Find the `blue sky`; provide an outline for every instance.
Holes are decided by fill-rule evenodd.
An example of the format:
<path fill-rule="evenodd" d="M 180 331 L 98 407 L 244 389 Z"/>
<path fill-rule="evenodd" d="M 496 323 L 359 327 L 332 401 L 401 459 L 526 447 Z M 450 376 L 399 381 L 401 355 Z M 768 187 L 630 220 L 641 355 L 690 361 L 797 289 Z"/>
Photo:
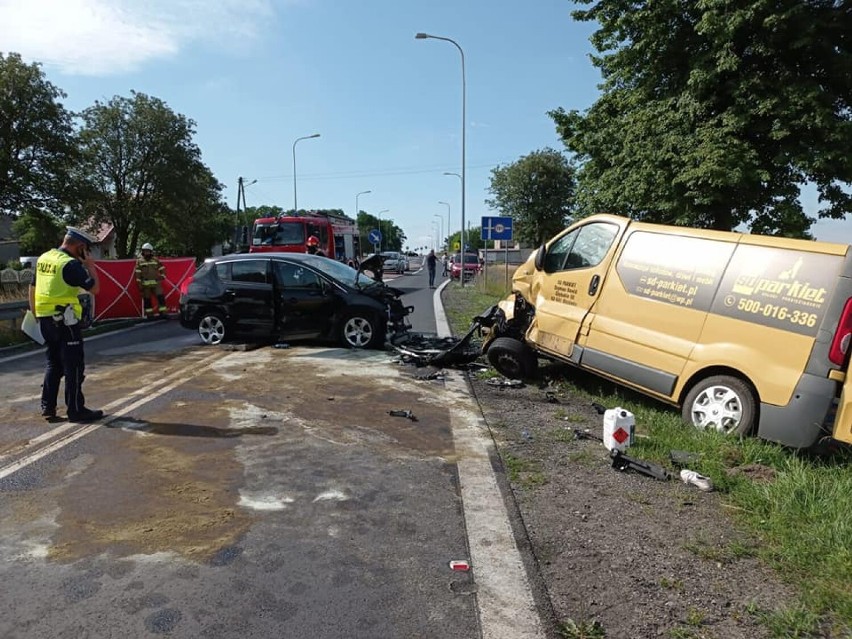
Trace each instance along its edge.
<path fill-rule="evenodd" d="M 197 122 L 197 142 L 208 165 L 225 185 L 228 204 L 235 207 L 237 177 L 258 181 L 246 189 L 248 205 L 293 206 L 293 141 L 316 132 L 322 137 L 299 142 L 296 149 L 299 208 L 340 208 L 353 215 L 356 192 L 372 191 L 359 197 L 359 208 L 394 220 L 407 234 L 410 246 L 428 245 L 442 222 L 447 235 L 447 201 L 453 230 L 459 229 L 461 207 L 460 180 L 443 172 L 461 172 L 461 69 L 459 52 L 448 42 L 413 39 L 418 31 L 454 38 L 465 51 L 467 87 L 467 221 L 477 225 L 483 215 L 495 215 L 485 204 L 491 168 L 546 146 L 562 149 L 547 111 L 557 107 L 585 109 L 596 99 L 599 74 L 589 61 L 591 25 L 572 22 L 569 1 L 453 0 L 146 0 L 0 0 L 0 51 L 18 51 L 28 60 L 42 62 L 49 79 L 69 94 L 65 104 L 74 111 L 135 89 L 158 97 Z M 819 239 L 852 242 L 852 223 L 820 222 L 814 229 Z"/>

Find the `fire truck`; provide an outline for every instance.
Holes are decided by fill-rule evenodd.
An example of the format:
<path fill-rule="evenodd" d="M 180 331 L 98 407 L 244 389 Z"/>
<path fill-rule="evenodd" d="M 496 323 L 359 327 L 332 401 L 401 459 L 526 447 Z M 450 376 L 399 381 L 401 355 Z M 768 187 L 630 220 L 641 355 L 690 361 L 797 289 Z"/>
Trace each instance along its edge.
<path fill-rule="evenodd" d="M 299 215 L 261 218 L 255 220 L 253 224 L 249 252 L 292 252 L 305 253 L 307 239 L 315 235 L 319 241 L 319 245 L 327 257 L 341 261 L 346 261 L 358 258 L 360 254 L 359 236 L 356 221 L 346 216 L 327 212 L 310 211 Z"/>

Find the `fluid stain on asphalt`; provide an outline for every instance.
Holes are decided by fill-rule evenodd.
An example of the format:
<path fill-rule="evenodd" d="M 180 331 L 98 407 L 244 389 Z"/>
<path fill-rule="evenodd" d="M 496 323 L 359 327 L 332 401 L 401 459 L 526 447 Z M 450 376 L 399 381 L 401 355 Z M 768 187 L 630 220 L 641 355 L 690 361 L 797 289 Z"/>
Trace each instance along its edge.
<path fill-rule="evenodd" d="M 226 417 L 211 409 L 204 412 L 209 422 L 223 422 L 208 431 L 192 431 L 195 436 L 179 437 L 144 436 L 118 429 L 105 431 L 111 435 L 108 449 L 87 472 L 72 478 L 60 503 L 61 511 L 57 517 L 58 530 L 54 533 L 49 555 L 53 561 L 67 562 L 106 552 L 116 556 L 129 556 L 137 554 L 174 553 L 195 561 L 208 561 L 223 549 L 232 547 L 249 529 L 256 516 L 237 505 L 240 487 L 244 481 L 242 465 L 235 459 L 234 450 L 239 438 L 214 436 L 208 433 L 226 430 Z M 182 414 L 166 410 L 158 414 L 164 421 L 151 423 L 181 425 Z"/>
<path fill-rule="evenodd" d="M 167 436 L 214 438 L 233 438 L 248 435 L 258 435 L 271 436 L 278 433 L 278 428 L 272 427 L 222 428 L 203 425 L 180 423 L 166 423 L 124 419 L 110 424 L 111 427 L 117 427 L 122 429 Z"/>

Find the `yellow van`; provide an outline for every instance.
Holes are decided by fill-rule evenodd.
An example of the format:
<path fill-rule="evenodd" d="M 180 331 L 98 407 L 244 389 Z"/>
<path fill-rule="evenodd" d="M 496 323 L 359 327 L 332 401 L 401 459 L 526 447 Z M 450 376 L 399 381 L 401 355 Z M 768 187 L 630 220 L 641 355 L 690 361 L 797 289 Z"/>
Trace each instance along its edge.
<path fill-rule="evenodd" d="M 740 435 L 751 434 L 797 448 L 810 446 L 824 434 L 852 444 L 852 379 L 846 380 L 852 331 L 852 252 L 848 245 L 642 223 L 614 215 L 596 215 L 578 221 L 535 252 L 513 275 L 513 294 L 482 316 L 487 336 L 482 349 L 499 372 L 513 379 L 534 376 L 538 355 L 572 364 L 681 408 L 685 420 L 696 426 Z"/>

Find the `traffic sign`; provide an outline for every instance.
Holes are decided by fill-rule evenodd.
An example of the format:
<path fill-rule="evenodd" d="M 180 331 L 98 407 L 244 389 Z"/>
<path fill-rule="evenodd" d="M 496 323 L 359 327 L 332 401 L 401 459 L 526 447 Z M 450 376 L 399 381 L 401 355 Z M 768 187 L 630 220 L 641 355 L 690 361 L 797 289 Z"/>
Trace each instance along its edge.
<path fill-rule="evenodd" d="M 371 244 L 377 245 L 381 243 L 382 239 L 382 235 L 380 229 L 373 229 L 369 232 L 368 239 Z"/>
<path fill-rule="evenodd" d="M 481 240 L 513 240 L 513 228 L 512 223 L 513 221 L 511 217 L 482 217 L 481 236 Z"/>

